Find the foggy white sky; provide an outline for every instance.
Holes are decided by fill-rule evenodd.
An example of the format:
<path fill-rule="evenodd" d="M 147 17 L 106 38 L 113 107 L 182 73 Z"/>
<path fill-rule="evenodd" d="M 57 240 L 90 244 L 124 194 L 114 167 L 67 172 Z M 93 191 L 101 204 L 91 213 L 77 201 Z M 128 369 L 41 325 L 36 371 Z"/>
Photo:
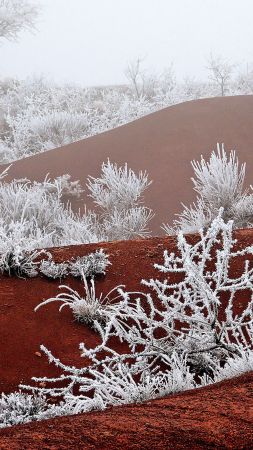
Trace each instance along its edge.
<path fill-rule="evenodd" d="M 240 68 L 246 67 L 246 62 L 253 63 L 253 0 L 40 0 L 42 8 L 36 34 L 23 33 L 18 43 L 4 42 L 0 48 L 1 62 L 0 68 L 1 77 L 9 76 L 21 78 L 43 74 L 57 82 L 76 82 L 85 85 L 115 84 L 125 82 L 124 70 L 128 61 L 135 59 L 139 56 L 145 56 L 146 67 L 158 72 L 173 62 L 177 77 L 182 78 L 187 75 L 200 79 L 207 76 L 205 69 L 207 56 L 211 53 L 223 55 L 238 63 Z"/>

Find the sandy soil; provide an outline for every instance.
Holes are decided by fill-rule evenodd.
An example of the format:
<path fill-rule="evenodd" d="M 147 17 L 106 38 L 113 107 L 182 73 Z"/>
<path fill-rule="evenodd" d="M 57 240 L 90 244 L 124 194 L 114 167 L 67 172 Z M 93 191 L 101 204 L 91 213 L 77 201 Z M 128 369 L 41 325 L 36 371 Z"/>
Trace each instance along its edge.
<path fill-rule="evenodd" d="M 212 387 L 186 393 L 141 405 L 111 409 L 104 412 L 68 418 L 61 418 L 46 422 L 26 425 L 0 431 L 0 449 L 7 449 L 108 449 L 134 448 L 138 449 L 165 448 L 221 448 L 248 449 L 253 448 L 253 373 Z M 82 362 L 79 357 L 78 343 L 83 341 L 92 346 L 97 340 L 96 335 L 84 326 L 74 323 L 70 312 L 66 309 L 59 313 L 56 304 L 51 304 L 35 313 L 33 309 L 41 300 L 57 293 L 58 281 L 48 281 L 45 277 L 26 280 L 15 278 L 2 277 L 0 287 L 0 391 L 9 392 L 16 390 L 20 382 L 29 383 L 31 376 L 50 376 L 58 374 L 54 366 L 48 364 L 46 358 L 38 353 L 40 344 L 44 344 L 66 363 L 80 366 Z M 153 267 L 154 262 L 162 261 L 163 249 L 175 250 L 175 238 L 154 238 L 149 240 L 75 246 L 52 250 L 55 260 L 60 262 L 75 256 L 87 254 L 102 246 L 110 255 L 111 265 L 105 277 L 101 277 L 97 282 L 97 292 L 106 292 L 119 283 L 125 284 L 127 290 L 139 290 L 141 278 L 157 277 L 158 273 Z M 240 248 L 253 243 L 253 230 L 242 230 L 235 233 Z M 249 294 L 246 292 L 238 298 L 237 311 L 248 302 Z M 234 274 L 239 274 L 243 264 L 243 258 L 233 263 L 231 269 Z M 81 288 L 81 281 L 68 278 L 65 282 L 73 287 Z"/>
<path fill-rule="evenodd" d="M 12 166 L 10 170 L 10 178 L 22 178 L 27 177 L 31 179 L 42 180 L 48 172 L 53 177 L 68 173 L 72 175 L 74 179 L 80 179 L 85 186 L 87 175 L 97 176 L 100 172 L 101 163 L 109 157 L 111 161 L 120 164 L 128 162 L 130 167 L 136 170 L 147 170 L 153 183 L 146 193 L 144 202 L 155 211 L 156 215 L 153 220 L 151 228 L 155 235 L 161 234 L 161 224 L 172 220 L 173 216 L 181 210 L 181 202 L 188 204 L 195 198 L 191 181 L 192 171 L 190 163 L 191 159 L 199 159 L 201 154 L 208 158 L 212 149 L 216 148 L 216 144 L 224 142 L 228 151 L 232 148 L 237 149 L 241 162 L 247 161 L 248 182 L 252 183 L 253 160 L 252 155 L 253 130 L 252 126 L 253 118 L 253 96 L 234 96 L 236 97 L 214 98 L 187 102 L 170 107 L 113 130 L 79 142 L 16 162 Z M 77 207 L 83 206 L 84 201 L 91 205 L 85 196 L 73 206 Z"/>
<path fill-rule="evenodd" d="M 103 412 L 91 413 L 84 415 L 54 419 L 43 423 L 34 423 L 0 431 L 0 450 L 19 450 L 41 449 L 45 450 L 78 449 L 82 450 L 95 449 L 104 450 L 137 449 L 141 450 L 166 449 L 220 449 L 249 450 L 253 448 L 253 374 L 250 373 L 233 380 L 229 380 L 209 387 L 183 393 L 167 398 L 138 405 L 113 408 Z"/>

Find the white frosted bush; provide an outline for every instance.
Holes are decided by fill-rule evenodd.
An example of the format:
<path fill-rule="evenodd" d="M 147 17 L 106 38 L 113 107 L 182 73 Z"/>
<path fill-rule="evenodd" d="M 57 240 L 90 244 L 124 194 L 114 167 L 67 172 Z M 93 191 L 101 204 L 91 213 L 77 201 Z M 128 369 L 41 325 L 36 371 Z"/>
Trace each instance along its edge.
<path fill-rule="evenodd" d="M 47 182 L 41 183 L 25 183 L 14 181 L 11 183 L 0 183 L 0 257 L 2 261 L 2 265 L 7 269 L 8 261 L 12 260 L 11 264 L 22 260 L 25 255 L 26 259 L 35 249 L 56 246 L 72 244 L 78 239 L 78 243 L 90 242 L 95 234 L 94 224 L 92 220 L 92 216 L 88 214 L 82 217 L 73 213 L 69 207 L 65 207 L 61 199 L 62 193 L 57 186 Z M 95 241 L 99 238 L 95 235 Z M 74 229 L 77 235 L 73 234 Z"/>
<path fill-rule="evenodd" d="M 97 207 L 97 212 L 87 211 L 83 214 L 73 212 L 69 203 L 64 203 L 65 197 L 80 196 L 82 190 L 79 181 L 71 181 L 69 175 L 64 175 L 52 181 L 47 176 L 42 183 L 25 180 L 15 180 L 10 183 L 4 182 L 5 170 L 0 177 L 0 271 L 13 271 L 15 263 L 17 271 L 34 277 L 37 270 L 32 262 L 33 258 L 32 253 L 39 248 L 43 248 L 113 240 L 122 240 L 146 236 L 148 232 L 148 223 L 152 216 L 152 211 L 141 205 L 141 194 L 149 185 L 147 175 L 140 172 L 137 176 L 131 169 L 119 167 L 108 162 L 102 168 L 102 176 L 97 179 L 89 179 L 89 188 Z M 87 277 L 94 272 L 102 274 L 109 263 L 105 254 L 101 251 L 88 256 L 79 258 L 69 265 L 69 270 L 73 276 L 79 276 L 83 270 Z M 67 268 L 63 266 L 56 267 L 54 263 L 48 260 L 41 265 L 41 272 L 50 277 L 65 276 Z M 30 268 L 25 268 L 26 261 Z M 99 200 L 99 191 L 102 195 Z M 109 179 L 113 174 L 113 178 Z"/>
<path fill-rule="evenodd" d="M 103 249 L 90 254 L 81 257 L 77 257 L 75 261 L 70 262 L 70 272 L 72 276 L 77 277 L 81 277 L 83 274 L 86 277 L 90 277 L 96 274 L 105 274 L 106 269 L 110 263 L 108 259 L 108 255 L 104 253 Z"/>
<path fill-rule="evenodd" d="M 16 114 L 12 115 L 9 112 L 5 117 L 7 134 L 6 132 L 3 138 L 3 148 L 2 153 L 5 161 L 10 161 L 23 158 L 28 156 L 68 144 L 76 140 L 87 137 L 90 133 L 89 130 L 92 125 L 89 118 L 88 113 L 79 113 L 68 111 L 40 111 L 41 106 L 38 106 L 38 110 L 33 104 L 29 104 L 26 110 L 22 110 Z"/>
<path fill-rule="evenodd" d="M 55 263 L 52 258 L 50 258 L 46 260 L 41 260 L 39 267 L 39 272 L 43 274 L 45 276 L 49 278 L 57 279 L 58 278 L 63 278 L 67 276 L 69 272 L 69 265 L 67 262 L 61 263 Z"/>
<path fill-rule="evenodd" d="M 167 312 L 161 313 L 162 319 L 155 324 L 158 328 L 170 329 L 168 342 L 164 345 L 186 354 L 192 365 L 203 367 L 212 367 L 213 362 L 223 360 L 239 351 L 240 347 L 247 348 L 247 337 L 252 346 L 253 320 L 253 299 L 251 298 L 239 315 L 235 312 L 236 304 L 236 296 L 241 291 L 248 289 L 253 292 L 253 270 L 250 266 L 249 260 L 245 261 L 244 269 L 242 275 L 235 278 L 232 277 L 230 269 L 231 262 L 242 255 L 251 258 L 253 253 L 253 247 L 250 246 L 238 251 L 234 250 L 235 241 L 232 235 L 233 221 L 226 223 L 222 220 L 222 210 L 206 232 L 201 231 L 199 241 L 195 244 L 189 244 L 181 231 L 178 235 L 178 245 L 179 254 L 165 252 L 163 265 L 154 265 L 158 270 L 166 274 L 168 278 L 163 282 L 156 280 L 144 281 L 155 293 Z M 152 322 L 152 333 L 155 337 L 155 327 L 151 314 L 149 318 L 143 313 L 149 330 Z M 174 283 L 168 282 L 174 274 L 180 274 L 182 278 L 181 282 Z M 228 297 L 227 301 L 221 299 L 225 292 Z M 179 329 L 175 329 L 175 321 Z M 156 342 L 155 338 L 152 342 Z"/>
<path fill-rule="evenodd" d="M 46 397 L 40 394 L 36 394 L 30 395 L 19 392 L 15 392 L 7 395 L 3 393 L 0 398 L 0 428 L 26 423 L 35 420 L 41 420 L 45 418 L 53 417 L 55 415 L 59 415 L 61 409 L 58 407 L 49 406 Z"/>
<path fill-rule="evenodd" d="M 117 290 L 122 286 L 119 286 L 110 291 L 107 295 L 100 294 L 100 296 L 96 295 L 94 279 L 92 278 L 89 283 L 83 272 L 82 276 L 84 287 L 84 296 L 82 296 L 76 291 L 65 285 L 61 285 L 59 289 L 65 289 L 65 291 L 52 298 L 45 300 L 36 307 L 35 312 L 41 307 L 53 302 L 61 302 L 62 304 L 59 309 L 60 312 L 64 306 L 68 306 L 71 310 L 75 319 L 79 322 L 94 326 L 95 322 L 103 323 L 108 321 L 113 314 L 115 314 L 115 307 L 111 304 L 121 297 Z M 111 294 L 116 291 L 117 295 L 110 299 Z"/>
<path fill-rule="evenodd" d="M 207 228 L 217 215 L 220 208 L 223 207 L 223 217 L 225 221 L 232 220 L 235 228 L 253 227 L 253 196 L 249 191 L 244 189 L 245 172 L 246 164 L 240 165 L 234 150 L 227 154 L 223 145 L 220 147 L 218 143 L 216 154 L 213 150 L 209 162 L 202 157 L 200 162 L 193 161 L 192 165 L 195 175 L 192 179 L 197 196 L 196 202 L 189 206 L 184 206 L 183 211 L 174 222 L 172 227 L 168 225 L 164 225 L 163 227 L 167 233 L 172 234 L 181 229 L 184 233 L 198 232 L 200 228 Z"/>
<path fill-rule="evenodd" d="M 36 389 L 46 395 L 63 396 L 67 410 L 74 412 L 82 412 L 151 399 L 182 390 L 203 386 L 252 369 L 253 337 L 253 268 L 251 263 L 253 252 L 253 246 L 236 249 L 232 233 L 233 223 L 223 221 L 222 210 L 206 232 L 202 231 L 198 240 L 193 244 L 180 232 L 177 238 L 177 253 L 164 252 L 164 263 L 154 265 L 165 278 L 162 282 L 160 278 L 142 282 L 151 291 L 147 293 L 129 293 L 118 288 L 120 301 L 113 304 L 107 321 L 100 321 L 99 317 L 93 316 L 93 325 L 99 333 L 101 341 L 95 348 L 87 348 L 84 342 L 80 344 L 81 356 L 86 360 L 82 368 L 68 366 L 55 357 L 45 346 L 40 347 L 45 354 L 63 373 L 59 378 L 32 378 L 36 382 L 45 382 L 48 387 Z M 231 273 L 231 262 L 238 258 L 244 257 L 244 264 L 240 275 Z M 244 306 L 240 305 L 240 315 L 237 311 L 237 304 L 240 293 L 246 290 L 251 294 Z M 43 303 L 59 300 L 67 304 L 75 302 L 81 296 L 71 293 L 70 297 L 50 299 Z M 117 352 L 112 346 L 112 338 L 128 345 L 125 353 Z M 21 386 L 27 390 L 35 387 Z"/>
<path fill-rule="evenodd" d="M 101 175 L 99 178 L 90 177 L 87 185 L 90 192 L 90 195 L 96 204 L 106 213 L 113 211 L 116 204 L 119 211 L 120 211 L 134 207 L 140 201 L 144 191 L 151 184 L 148 180 L 148 175 L 144 172 L 140 172 L 137 176 L 132 169 L 128 168 L 127 164 L 123 167 L 119 167 L 115 164 L 112 164 L 108 159 L 108 162 L 102 164 Z"/>
<path fill-rule="evenodd" d="M 125 167 L 119 167 L 109 161 L 102 164 L 102 172 L 99 178 L 89 177 L 87 186 L 89 190 L 91 198 L 101 211 L 101 226 L 109 240 L 121 240 L 147 236 L 149 233 L 147 227 L 149 222 L 153 216 L 151 209 L 141 206 L 143 194 L 150 184 L 146 172 L 140 172 L 137 174 L 125 164 Z"/>
<path fill-rule="evenodd" d="M 3 39 L 13 40 L 17 39 L 18 34 L 24 29 L 28 29 L 29 30 L 34 28 L 34 23 L 37 17 L 38 13 L 38 7 L 32 1 L 22 0 L 0 0 L 0 38 Z"/>

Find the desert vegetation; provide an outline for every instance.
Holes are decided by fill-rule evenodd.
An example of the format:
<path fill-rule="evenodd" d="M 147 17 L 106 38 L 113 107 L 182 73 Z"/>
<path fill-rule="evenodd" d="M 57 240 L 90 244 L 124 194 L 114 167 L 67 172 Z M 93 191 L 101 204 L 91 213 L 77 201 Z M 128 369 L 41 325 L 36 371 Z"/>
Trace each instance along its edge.
<path fill-rule="evenodd" d="M 251 94 L 253 90 L 252 74 L 238 74 L 238 79 L 226 78 L 226 85 L 221 81 L 222 87 L 220 92 L 219 76 L 215 75 L 218 79 L 212 77 L 209 81 L 199 82 L 185 78 L 183 83 L 177 82 L 172 66 L 158 76 L 152 75 L 143 75 L 140 66 L 137 80 L 129 79 L 129 85 L 109 88 L 84 88 L 80 86 L 64 85 L 57 85 L 42 78 L 22 81 L 18 80 L 1 80 L 0 85 L 0 159 L 2 163 L 9 162 L 71 143 L 119 126 L 158 110 L 181 102 L 220 95 L 232 95 Z M 221 58 L 216 64 L 226 67 L 226 62 Z M 130 73 L 133 68 L 129 67 Z"/>
<path fill-rule="evenodd" d="M 80 140 L 119 126 L 163 108 L 186 101 L 209 97 L 244 94 L 253 94 L 253 72 L 248 64 L 246 71 L 238 70 L 236 64 L 219 55 L 211 55 L 207 58 L 206 77 L 204 81 L 195 80 L 186 76 L 183 81 L 177 79 L 174 66 L 170 64 L 160 73 L 154 73 L 146 67 L 145 58 L 138 57 L 127 64 L 125 70 L 126 84 L 112 87 L 95 87 L 87 88 L 69 83 L 64 85 L 54 83 L 42 77 L 23 80 L 15 79 L 0 79 L 0 162 L 5 163 L 17 160 Z M 0 38 L 3 42 L 7 40 L 17 40 L 22 30 L 34 31 L 40 8 L 31 1 L 2 0 L 0 4 Z"/>
<path fill-rule="evenodd" d="M 16 271 L 19 275 L 36 276 L 38 264 L 35 260 L 44 253 L 36 250 L 39 248 L 113 240 L 127 239 L 148 235 L 148 224 L 152 216 L 151 210 L 142 205 L 142 194 L 149 185 L 147 174 L 140 172 L 137 176 L 126 164 L 123 168 L 109 162 L 103 164 L 101 178 L 90 178 L 87 183 L 87 188 L 96 206 L 96 211 L 86 211 L 83 215 L 74 213 L 69 204 L 64 203 L 64 196 L 80 195 L 81 189 L 79 183 L 70 181 L 67 175 L 51 181 L 47 178 L 41 183 L 24 180 L 15 180 L 10 183 L 4 181 L 5 172 L 0 183 L 0 208 L 1 212 L 0 235 L 0 269 L 2 273 Z M 45 275 L 55 277 L 58 270 L 62 277 L 68 269 L 63 265 L 55 266 L 49 255 L 41 266 L 41 270 Z M 73 276 L 78 276 L 86 263 L 92 265 L 92 261 L 86 262 L 79 259 L 71 265 L 71 272 Z M 96 263 L 100 260 L 98 255 Z"/>
<path fill-rule="evenodd" d="M 85 343 L 80 344 L 81 356 L 87 362 L 80 368 L 67 366 L 54 356 L 50 350 L 42 345 L 41 349 L 55 365 L 61 369 L 63 373 L 59 378 L 34 378 L 37 386 L 22 386 L 22 388 L 32 390 L 35 395 L 58 397 L 65 399 L 60 406 L 62 414 L 69 414 L 148 400 L 183 390 L 203 386 L 252 369 L 253 365 L 252 353 L 253 311 L 252 297 L 253 285 L 253 270 L 249 263 L 253 253 L 252 245 L 235 250 L 236 242 L 233 238 L 233 223 L 223 221 L 221 209 L 218 215 L 206 232 L 202 231 L 193 243 L 180 232 L 177 237 L 177 253 L 164 252 L 164 263 L 154 265 L 160 273 L 166 276 L 165 280 L 157 279 L 143 280 L 142 284 L 146 289 L 137 293 L 125 291 L 121 286 L 115 288 L 118 294 L 115 302 L 109 304 L 96 297 L 94 281 L 91 279 L 90 289 L 85 278 L 86 300 L 76 292 L 60 294 L 55 298 L 43 302 L 39 307 L 54 301 L 61 301 L 72 308 L 74 313 L 80 318 L 79 306 L 83 301 L 82 315 L 85 311 L 86 319 L 82 322 L 91 323 L 99 335 L 101 342 L 94 348 L 87 348 Z M 241 274 L 235 278 L 231 272 L 233 264 L 243 256 L 245 265 Z M 238 299 L 244 290 L 251 291 L 251 299 L 242 309 L 237 306 Z M 122 354 L 111 343 L 111 337 L 127 344 L 129 351 Z M 90 315 L 92 305 L 95 313 Z M 41 383 L 49 386 L 40 388 Z M 104 313 L 106 320 L 100 320 Z M 100 311 L 96 308 L 100 301 Z M 64 387 L 60 386 L 64 379 Z"/>
<path fill-rule="evenodd" d="M 250 205 L 253 194 L 244 189 L 245 163 L 241 167 L 234 151 L 227 155 L 223 146 L 212 153 L 209 161 L 192 162 L 194 173 L 193 184 L 198 196 L 196 204 L 186 209 L 175 222 L 174 229 L 165 226 L 166 231 L 177 233 L 177 251 L 172 253 L 165 251 L 163 264 L 155 264 L 155 268 L 166 277 L 141 281 L 139 292 L 129 292 L 120 284 L 105 295 L 97 295 L 95 285 L 98 274 L 105 276 L 110 263 L 107 255 L 101 250 L 73 260 L 57 263 L 44 247 L 105 240 L 130 239 L 135 233 L 144 238 L 146 226 L 152 213 L 140 203 L 142 194 L 149 185 L 147 174 L 141 172 L 137 175 L 126 166 L 118 167 L 108 162 L 102 166 L 101 178 L 88 178 L 87 187 L 97 207 L 101 209 L 101 216 L 92 212 L 83 217 L 74 215 L 69 206 L 66 208 L 62 199 L 66 194 L 76 196 L 82 193 L 79 183 L 64 176 L 52 181 L 47 178 L 43 183 L 22 180 L 5 183 L 6 170 L 2 175 L 0 190 L 2 221 L 1 272 L 26 277 L 43 276 L 54 279 L 70 277 L 82 277 L 84 293 L 80 293 L 67 285 L 60 286 L 64 291 L 39 303 L 34 311 L 53 302 L 60 302 L 60 308 L 69 307 L 77 321 L 92 328 L 102 341 L 95 348 L 87 348 L 85 343 L 80 344 L 81 356 L 86 359 L 83 368 L 69 367 L 55 357 L 51 351 L 42 345 L 41 350 L 64 373 L 58 378 L 33 378 L 37 385 L 21 385 L 22 390 L 31 390 L 31 394 L 20 392 L 2 396 L 0 407 L 1 426 L 82 412 L 158 398 L 171 393 L 206 385 L 253 369 L 252 345 L 253 327 L 253 270 L 251 266 L 253 247 L 247 246 L 238 250 L 233 235 L 233 229 L 239 226 L 251 226 Z M 252 294 L 243 309 L 237 306 L 238 299 L 245 290 Z M 232 268 L 242 257 L 244 261 L 243 273 L 233 276 Z M 128 352 L 122 353 L 112 344 L 115 340 L 127 346 Z M 54 406 L 46 400 L 51 397 L 61 397 L 61 402 Z M 90 227 L 86 235 L 78 228 L 88 223 Z M 198 232 L 193 236 L 185 237 L 184 232 Z M 77 236 L 71 231 L 71 241 L 67 240 L 71 230 L 78 230 Z M 54 203 L 54 215 L 49 213 Z"/>
<path fill-rule="evenodd" d="M 239 228 L 253 228 L 253 195 L 251 186 L 245 187 L 246 163 L 240 163 L 235 150 L 227 152 L 224 145 L 217 144 L 217 150 L 212 152 L 210 158 L 191 161 L 193 172 L 192 180 L 196 198 L 194 203 L 182 206 L 182 211 L 171 223 L 160 225 L 167 235 L 156 252 L 147 252 L 145 239 L 151 236 L 150 225 L 155 212 L 145 205 L 144 194 L 157 180 L 150 180 L 147 171 L 135 173 L 126 162 L 122 167 L 108 160 L 102 163 L 100 176 L 75 181 L 66 173 L 52 180 L 48 174 L 42 182 L 25 179 L 6 181 L 9 168 L 5 168 L 0 175 L 0 278 L 8 283 L 8 289 L 17 282 L 22 283 L 24 291 L 39 280 L 47 293 L 38 291 L 31 310 L 30 327 L 35 319 L 42 317 L 41 330 L 50 314 L 57 314 L 57 324 L 69 320 L 71 331 L 79 329 L 84 341 L 79 344 L 80 364 L 67 363 L 63 354 L 67 346 L 63 334 L 59 341 L 63 348 L 60 356 L 48 345 L 41 344 L 35 358 L 46 356 L 59 375 L 35 376 L 28 380 L 24 373 L 16 390 L 10 393 L 2 392 L 0 399 L 0 428 L 120 406 L 146 402 L 183 391 L 203 387 L 253 370 L 253 245 L 246 240 L 242 243 L 235 240 L 235 230 Z M 84 139 L 119 126 L 171 105 L 200 98 L 253 93 L 253 70 L 239 71 L 236 64 L 223 57 L 211 54 L 207 60 L 206 81 L 198 81 L 188 78 L 178 80 L 172 63 L 160 73 L 154 73 L 145 67 L 145 58 L 138 57 L 127 64 L 125 70 L 126 84 L 107 87 L 85 87 L 72 84 L 57 84 L 44 78 L 0 79 L 0 163 L 9 163 Z M 22 31 L 35 31 L 40 7 L 28 0 L 0 0 L 0 42 L 18 40 Z M 127 257 L 116 267 L 113 263 L 120 241 L 145 242 L 134 268 L 125 266 L 128 262 Z M 92 251 L 84 250 L 75 257 L 57 258 L 57 251 L 74 246 L 79 253 L 81 244 L 96 244 Z M 143 258 L 156 258 L 149 262 L 155 276 L 141 278 L 139 268 L 143 262 Z M 123 268 L 138 282 L 138 290 L 130 289 L 121 280 Z M 105 290 L 108 271 L 114 271 L 114 287 Z M 78 213 L 71 206 L 72 198 L 79 198 L 84 206 Z M 13 304 L 4 303 L 3 310 L 8 324 L 8 313 Z M 92 200 L 93 208 L 85 208 L 85 196 Z M 12 301 L 18 303 L 18 296 L 13 289 Z M 49 310 L 54 304 L 59 305 L 59 311 Z M 158 250 L 166 244 L 163 254 Z M 72 314 L 64 315 L 66 308 Z"/>

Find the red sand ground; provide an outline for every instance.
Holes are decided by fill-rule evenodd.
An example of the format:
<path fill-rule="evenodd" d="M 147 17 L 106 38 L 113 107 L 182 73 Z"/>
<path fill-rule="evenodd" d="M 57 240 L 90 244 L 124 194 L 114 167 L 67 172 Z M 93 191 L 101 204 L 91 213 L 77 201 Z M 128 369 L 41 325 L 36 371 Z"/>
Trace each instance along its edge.
<path fill-rule="evenodd" d="M 253 448 L 253 373 L 235 379 L 197 390 L 185 392 L 171 397 L 138 405 L 113 408 L 105 411 L 70 417 L 59 418 L 42 423 L 34 423 L 0 431 L 0 450 L 26 450 L 35 449 L 68 450 L 72 449 L 85 450 L 91 449 L 104 450 L 124 450 L 129 449 L 148 450 L 181 449 L 188 450 L 203 449 L 207 450 L 220 449 L 249 450 Z"/>
<path fill-rule="evenodd" d="M 60 418 L 45 422 L 26 425 L 0 431 L 0 449 L 106 449 L 201 448 L 221 448 L 248 449 L 253 448 L 253 374 L 249 374 L 235 380 L 231 380 L 215 386 L 189 392 L 141 405 L 111 409 L 101 413 L 94 413 L 68 418 Z M 53 365 L 48 365 L 46 358 L 37 354 L 40 344 L 44 344 L 66 363 L 79 365 L 83 362 L 79 357 L 78 343 L 83 341 L 92 346 L 96 341 L 96 335 L 84 326 L 73 323 L 71 312 L 66 309 L 59 314 L 57 304 L 51 304 L 34 313 L 33 309 L 41 300 L 57 293 L 58 281 L 49 281 L 43 278 L 25 280 L 14 278 L 2 277 L 0 285 L 0 391 L 9 392 L 16 390 L 19 382 L 29 383 L 31 376 L 50 376 L 58 373 Z M 119 283 L 125 284 L 127 290 L 139 290 L 141 279 L 157 276 L 158 272 L 153 268 L 153 264 L 162 260 L 164 248 L 175 249 L 175 240 L 171 238 L 154 238 L 149 240 L 111 243 L 101 245 L 110 256 L 112 264 L 105 276 L 97 281 L 97 292 L 106 292 Z M 54 258 L 59 261 L 86 254 L 101 246 L 93 244 L 52 250 Z M 239 247 L 253 244 L 253 230 L 244 230 L 236 232 Z M 233 274 L 238 274 L 242 266 L 242 260 L 232 266 Z M 81 282 L 68 278 L 66 282 L 73 287 L 81 287 Z M 247 301 L 247 294 L 238 300 L 238 308 Z"/>
<path fill-rule="evenodd" d="M 49 171 L 52 178 L 67 173 L 72 175 L 74 179 L 79 179 L 85 184 L 88 175 L 97 176 L 100 172 L 101 163 L 109 157 L 111 161 L 120 164 L 128 162 L 130 167 L 136 171 L 141 170 L 147 170 L 153 183 L 145 194 L 145 203 L 152 208 L 156 214 L 151 227 L 155 235 L 161 234 L 160 225 L 164 222 L 171 222 L 175 213 L 181 211 L 181 202 L 188 204 L 195 198 L 190 178 L 193 173 L 190 163 L 191 159 L 199 159 L 201 154 L 208 158 L 212 149 L 216 148 L 216 143 L 224 142 L 228 151 L 232 148 L 236 149 L 241 162 L 247 161 L 248 182 L 252 183 L 253 161 L 252 157 L 253 135 L 253 96 L 234 96 L 236 97 L 214 98 L 187 102 L 170 107 L 108 132 L 35 156 L 14 163 L 10 170 L 10 178 L 22 178 L 27 177 L 32 180 L 42 180 Z M 83 199 L 75 205 L 83 206 Z M 89 206 L 89 201 L 84 197 Z"/>

